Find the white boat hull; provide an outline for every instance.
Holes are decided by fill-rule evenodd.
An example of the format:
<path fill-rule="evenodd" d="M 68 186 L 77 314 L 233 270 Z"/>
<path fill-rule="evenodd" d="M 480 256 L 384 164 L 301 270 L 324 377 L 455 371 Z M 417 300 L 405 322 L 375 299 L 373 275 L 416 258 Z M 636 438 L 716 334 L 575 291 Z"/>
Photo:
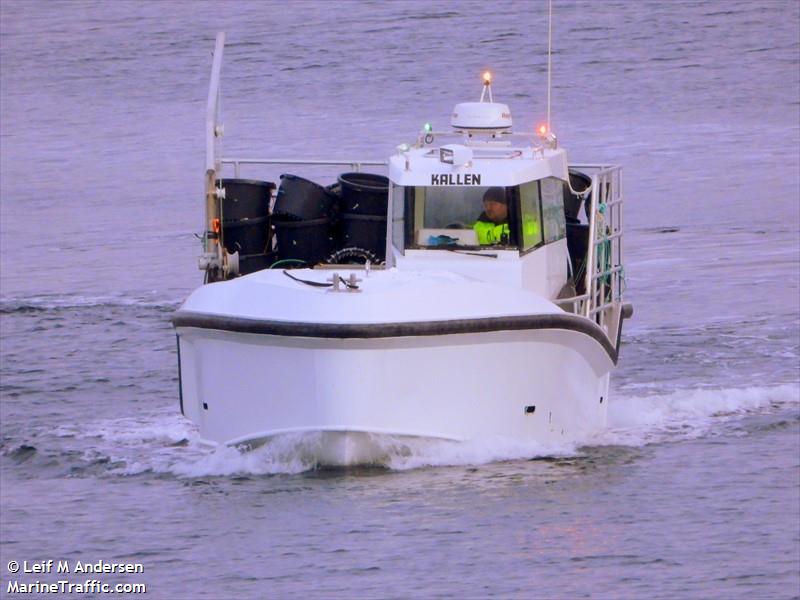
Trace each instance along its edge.
<path fill-rule="evenodd" d="M 303 434 L 318 435 L 319 443 L 310 445 L 315 463 L 329 465 L 384 464 L 387 441 L 409 438 L 464 441 L 500 436 L 509 441 L 550 443 L 564 441 L 579 442 L 606 425 L 609 373 L 614 363 L 608 352 L 595 338 L 577 330 L 546 328 L 425 336 L 335 339 L 247 333 L 178 325 L 183 413 L 198 425 L 202 438 L 219 443 L 254 445 Z"/>
<path fill-rule="evenodd" d="M 631 312 L 623 304 L 621 168 L 591 164 L 588 174 L 570 170 L 567 154 L 551 132 L 512 134 L 509 106 L 493 101 L 489 77 L 484 82 L 479 103 L 460 103 L 453 114 L 453 132 L 427 131 L 412 145 L 402 144 L 387 161 L 308 161 L 222 158 L 219 83 L 224 34 L 217 37 L 207 106 L 204 251 L 199 263 L 207 283 L 193 292 L 172 318 L 178 337 L 182 412 L 197 425 L 204 440 L 233 445 L 278 444 L 283 452 L 295 442 L 304 462 L 333 465 L 383 463 L 392 444 L 429 440 L 459 443 L 499 439 L 511 444 L 581 442 L 606 425 L 609 373 L 617 362 L 622 322 Z M 309 180 L 296 189 L 284 175 L 277 195 L 266 180 L 239 180 L 240 163 L 272 171 L 272 166 L 292 164 L 386 167 L 388 176 L 347 172 L 325 191 Z M 479 244 L 476 223 L 501 231 L 499 244 Z M 340 264 L 340 249 L 371 259 L 362 265 Z M 232 231 L 241 227 L 259 234 L 253 243 Z M 233 164 L 235 179 L 222 178 L 223 167 Z M 268 226 L 260 225 L 272 213 L 275 237 Z M 584 204 L 587 222 L 574 222 Z M 247 200 L 235 188 L 246 185 Z M 331 257 L 327 241 L 339 248 Z"/>

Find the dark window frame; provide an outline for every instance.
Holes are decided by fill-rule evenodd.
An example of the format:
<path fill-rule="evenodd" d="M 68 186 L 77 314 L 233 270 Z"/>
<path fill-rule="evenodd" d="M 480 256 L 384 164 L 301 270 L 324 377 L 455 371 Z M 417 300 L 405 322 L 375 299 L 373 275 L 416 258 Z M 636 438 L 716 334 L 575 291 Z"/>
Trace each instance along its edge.
<path fill-rule="evenodd" d="M 463 249 L 503 249 L 519 251 L 520 256 L 524 256 L 546 245 L 554 243 L 565 238 L 560 238 L 547 242 L 546 238 L 544 212 L 542 198 L 541 179 L 535 181 L 537 187 L 539 220 L 542 228 L 541 242 L 524 250 L 520 242 L 524 239 L 522 230 L 521 197 L 521 184 L 510 186 L 504 186 L 509 205 L 509 217 L 508 221 L 510 236 L 509 244 L 505 246 L 464 246 Z M 404 206 L 404 248 L 401 249 L 394 245 L 403 255 L 406 250 L 418 250 L 422 249 L 433 250 L 444 250 L 448 248 L 442 247 L 421 246 L 414 241 L 414 233 L 416 229 L 416 218 L 414 202 L 417 188 L 426 186 L 402 186 L 404 190 L 403 198 Z"/>

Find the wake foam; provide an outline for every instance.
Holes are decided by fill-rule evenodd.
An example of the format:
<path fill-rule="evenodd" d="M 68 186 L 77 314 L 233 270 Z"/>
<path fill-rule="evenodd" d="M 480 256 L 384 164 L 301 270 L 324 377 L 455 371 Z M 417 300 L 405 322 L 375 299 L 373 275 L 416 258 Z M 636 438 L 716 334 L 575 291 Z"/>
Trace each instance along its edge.
<path fill-rule="evenodd" d="M 796 408 L 800 401 L 800 387 L 796 384 L 784 384 L 779 386 L 718 389 L 697 389 L 677 390 L 667 394 L 638 397 L 612 396 L 609 406 L 608 429 L 591 441 L 600 445 L 617 444 L 639 446 L 644 444 L 722 434 L 729 430 L 724 426 L 734 420 L 739 420 L 749 414 L 760 413 L 787 408 Z"/>
<path fill-rule="evenodd" d="M 169 472 L 177 476 L 191 478 L 213 476 L 297 474 L 315 469 L 317 465 L 311 456 L 316 440 L 315 434 L 283 436 L 269 444 L 250 450 L 233 447 L 217 446 L 209 449 L 207 454 L 194 461 L 183 463 L 175 463 L 169 466 Z"/>
<path fill-rule="evenodd" d="M 82 445 L 85 460 L 97 464 L 101 458 L 111 475 L 135 476 L 148 473 L 167 474 L 182 478 L 223 477 L 256 475 L 295 474 L 315 469 L 314 450 L 319 441 L 319 434 L 298 434 L 282 436 L 269 444 L 250 450 L 206 444 L 200 439 L 196 429 L 179 414 L 163 414 L 98 422 L 81 426 L 61 427 L 48 433 L 60 438 L 73 438 Z M 730 433 L 732 423 L 739 423 L 749 415 L 796 410 L 800 402 L 800 385 L 790 384 L 771 387 L 755 387 L 739 389 L 699 389 L 677 390 L 667 394 L 643 396 L 612 396 L 609 406 L 609 428 L 585 442 L 588 446 L 638 446 Z M 576 444 L 542 444 L 535 442 L 516 442 L 500 437 L 489 437 L 461 443 L 431 440 L 384 437 L 376 439 L 386 456 L 385 467 L 391 470 L 406 470 L 426 467 L 479 465 L 498 461 L 523 460 L 548 457 L 561 458 L 580 456 L 583 448 Z"/>
<path fill-rule="evenodd" d="M 405 441 L 401 444 L 390 442 L 386 444 L 388 460 L 385 466 L 393 470 L 406 470 L 426 467 L 476 465 L 509 460 L 575 456 L 579 452 L 575 443 L 560 443 L 545 444 L 532 441 L 520 442 L 497 436 L 493 436 L 461 442 L 454 442 L 442 440 L 421 440 Z"/>
<path fill-rule="evenodd" d="M 153 294 L 97 296 L 47 294 L 27 297 L 13 298 L 5 297 L 0 299 L 0 314 L 5 314 L 54 311 L 72 309 L 98 308 L 115 308 L 136 307 L 162 309 L 162 310 L 175 309 L 180 305 L 181 299 L 165 300 L 157 297 Z"/>

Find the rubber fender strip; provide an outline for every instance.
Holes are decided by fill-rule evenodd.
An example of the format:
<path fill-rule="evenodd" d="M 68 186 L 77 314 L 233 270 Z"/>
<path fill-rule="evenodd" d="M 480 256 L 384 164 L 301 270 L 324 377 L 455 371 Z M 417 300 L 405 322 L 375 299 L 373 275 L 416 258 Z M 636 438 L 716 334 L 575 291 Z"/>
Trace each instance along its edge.
<path fill-rule="evenodd" d="M 552 329 L 574 331 L 591 337 L 602 347 L 614 364 L 618 362 L 618 352 L 602 329 L 594 322 L 584 317 L 562 313 L 447 320 L 441 321 L 378 323 L 316 323 L 257 319 L 179 310 L 171 317 L 174 327 L 190 327 L 234 332 L 296 337 L 346 339 L 350 338 L 373 339 L 396 337 L 416 337 L 506 331 L 539 330 Z"/>

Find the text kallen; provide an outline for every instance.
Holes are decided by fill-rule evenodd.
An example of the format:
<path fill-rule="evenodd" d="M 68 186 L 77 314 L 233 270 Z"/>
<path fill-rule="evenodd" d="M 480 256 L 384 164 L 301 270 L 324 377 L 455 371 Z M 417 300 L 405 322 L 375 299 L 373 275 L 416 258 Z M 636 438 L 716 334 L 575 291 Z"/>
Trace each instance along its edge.
<path fill-rule="evenodd" d="M 463 174 L 431 174 L 431 185 L 481 185 L 481 175 L 469 173 Z"/>

